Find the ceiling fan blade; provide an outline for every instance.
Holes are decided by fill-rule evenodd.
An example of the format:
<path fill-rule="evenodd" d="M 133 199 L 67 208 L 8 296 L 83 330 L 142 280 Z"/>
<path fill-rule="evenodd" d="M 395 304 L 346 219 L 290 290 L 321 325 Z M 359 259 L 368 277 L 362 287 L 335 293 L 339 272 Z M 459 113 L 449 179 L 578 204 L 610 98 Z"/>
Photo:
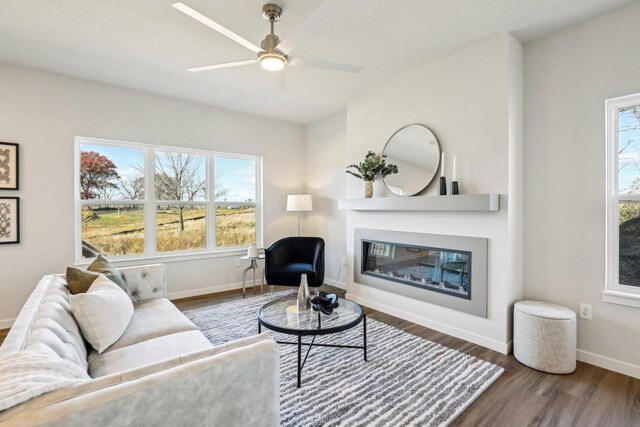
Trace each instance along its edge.
<path fill-rule="evenodd" d="M 280 50 L 286 54 L 289 54 L 301 44 L 310 36 L 324 23 L 330 20 L 336 13 L 342 0 L 325 0 L 302 22 L 290 33 L 286 37 L 277 47 Z"/>
<path fill-rule="evenodd" d="M 241 61 L 226 63 L 218 64 L 189 68 L 188 71 L 193 72 L 198 72 L 218 69 L 229 68 L 234 67 L 255 64 L 257 62 L 254 58 L 250 60 Z"/>
<path fill-rule="evenodd" d="M 178 2 L 171 5 L 176 9 L 216 31 L 252 51 L 255 53 L 259 53 L 263 51 L 261 48 L 252 43 L 223 26 L 198 12 L 181 2 Z"/>
<path fill-rule="evenodd" d="M 280 72 L 273 72 L 269 74 L 271 74 L 277 89 L 279 93 L 285 95 L 288 91 L 288 87 L 286 79 L 284 74 L 281 70 Z"/>
<path fill-rule="evenodd" d="M 362 71 L 364 67 L 362 66 L 347 64 L 338 63 L 308 58 L 303 58 L 298 57 L 294 58 L 289 58 L 289 65 L 330 70 L 335 71 L 358 73 Z"/>

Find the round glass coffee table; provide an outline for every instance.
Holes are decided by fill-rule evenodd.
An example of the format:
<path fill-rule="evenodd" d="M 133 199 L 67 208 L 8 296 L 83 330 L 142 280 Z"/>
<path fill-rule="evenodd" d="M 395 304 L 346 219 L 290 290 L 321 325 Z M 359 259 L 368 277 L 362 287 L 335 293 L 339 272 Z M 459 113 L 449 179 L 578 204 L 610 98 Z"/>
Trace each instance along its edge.
<path fill-rule="evenodd" d="M 283 341 L 278 341 L 279 344 L 289 344 L 298 346 L 297 377 L 297 387 L 301 387 L 301 373 L 310 351 L 313 346 L 320 347 L 331 347 L 359 349 L 364 350 L 364 360 L 367 361 L 366 315 L 360 306 L 355 302 L 345 299 L 339 299 L 339 306 L 329 315 L 322 314 L 311 309 L 306 310 L 299 313 L 291 312 L 287 310 L 291 306 L 296 307 L 297 297 L 286 297 L 269 302 L 260 309 L 258 315 L 258 331 L 261 332 L 262 326 L 271 330 L 282 333 L 297 336 L 297 342 Z M 332 334 L 350 329 L 363 322 L 363 346 L 315 343 L 316 336 Z M 313 336 L 312 340 L 309 344 L 302 341 L 302 336 Z M 302 346 L 309 346 L 303 359 L 302 358 Z"/>

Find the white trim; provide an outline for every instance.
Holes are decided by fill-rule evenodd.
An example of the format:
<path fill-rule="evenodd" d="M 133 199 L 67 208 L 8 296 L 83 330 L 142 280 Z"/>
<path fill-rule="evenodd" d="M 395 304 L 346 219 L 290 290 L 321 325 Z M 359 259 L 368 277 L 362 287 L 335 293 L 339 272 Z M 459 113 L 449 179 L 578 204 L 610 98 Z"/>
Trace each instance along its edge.
<path fill-rule="evenodd" d="M 212 201 L 211 208 L 205 211 L 206 218 L 205 222 L 206 242 L 209 247 L 217 248 L 216 235 L 216 212 L 218 207 L 215 203 L 215 191 L 216 184 L 214 180 L 215 174 L 215 158 L 209 157 L 207 159 L 207 195 L 208 200 Z"/>
<path fill-rule="evenodd" d="M 74 139 L 74 150 L 73 154 L 74 162 L 74 180 L 73 184 L 74 192 L 74 202 L 72 205 L 71 209 L 73 209 L 72 216 L 74 219 L 74 249 L 75 259 L 77 260 L 82 258 L 82 245 L 77 243 L 82 241 L 82 215 L 80 206 L 77 202 L 80 197 L 80 169 L 78 166 L 81 160 L 80 149 L 80 141 L 77 136 Z"/>
<path fill-rule="evenodd" d="M 339 281 L 337 281 L 334 279 L 329 279 L 325 278 L 324 282 L 329 285 L 339 288 L 346 291 L 347 289 L 347 284 L 343 282 Z"/>
<path fill-rule="evenodd" d="M 507 354 L 511 354 L 513 351 L 513 340 L 510 340 L 507 344 Z"/>
<path fill-rule="evenodd" d="M 347 293 L 347 298 L 365 306 L 429 328 L 470 342 L 485 347 L 503 354 L 508 354 L 510 351 L 510 343 L 505 343 L 480 335 L 445 324 L 392 307 L 355 295 Z"/>
<path fill-rule="evenodd" d="M 625 108 L 636 105 L 640 105 L 640 93 L 626 96 L 605 100 L 605 134 L 606 174 L 605 178 L 606 186 L 606 202 L 605 268 L 605 283 L 603 293 L 603 301 L 617 304 L 640 307 L 636 300 L 640 294 L 640 290 L 633 287 L 620 285 L 619 278 L 619 201 L 631 201 L 640 199 L 640 195 L 634 194 L 620 194 L 618 186 L 619 182 L 619 130 L 618 126 L 619 120 L 619 110 Z"/>
<path fill-rule="evenodd" d="M 255 216 L 256 238 L 256 245 L 260 248 L 264 246 L 263 235 L 263 204 L 264 206 L 263 197 L 263 158 L 260 157 L 255 160 L 256 168 L 255 175 L 256 173 Z"/>
<path fill-rule="evenodd" d="M 15 322 L 16 318 L 8 318 L 10 319 L 6 319 L 0 320 L 0 329 L 8 329 L 12 327 L 14 322 Z"/>
<path fill-rule="evenodd" d="M 640 379 L 640 366 L 618 360 L 583 350 L 577 349 L 577 360 L 587 363 L 612 371 Z"/>
<path fill-rule="evenodd" d="M 483 346 L 504 354 L 511 354 L 513 342 L 511 341 L 505 345 L 496 341 L 462 331 L 461 336 L 442 330 L 436 326 L 443 325 L 439 323 L 426 321 L 427 325 L 407 317 L 418 318 L 406 312 L 392 309 L 386 311 L 387 307 L 373 302 L 364 298 L 360 298 L 354 295 L 348 295 L 348 298 L 365 306 L 371 308 L 408 320 L 439 331 Z M 640 379 L 640 366 L 583 350 L 577 349 L 577 360 L 587 363 L 612 371 Z M 224 284 L 184 291 L 172 292 L 168 294 L 168 299 L 173 300 L 204 295 L 243 288 L 241 282 Z M 6 329 L 11 328 L 16 319 L 14 318 L 0 320 L 0 329 Z M 471 335 L 478 337 L 487 344 L 476 342 L 467 337 Z M 445 328 L 454 329 L 449 327 L 444 325 Z M 406 318 L 401 313 L 407 314 Z M 502 346 L 504 351 L 499 350 Z M 248 291 L 252 287 L 247 287 Z"/>
<path fill-rule="evenodd" d="M 155 151 L 145 149 L 145 167 L 144 165 L 145 177 L 144 197 L 145 205 L 144 220 L 145 228 L 144 232 L 145 246 L 145 254 L 155 254 L 157 251 L 157 221 L 157 205 L 152 209 L 148 208 L 151 206 L 151 201 L 155 199 Z M 147 173 L 147 168 L 153 168 L 154 173 Z M 150 231 L 154 229 L 154 233 Z"/>
<path fill-rule="evenodd" d="M 242 289 L 242 282 L 234 282 L 232 283 L 222 284 L 201 288 L 194 289 L 183 291 L 172 292 L 168 293 L 167 298 L 170 300 L 175 300 L 185 298 L 218 293 L 230 290 Z M 0 329 L 8 329 L 12 327 L 16 319 L 17 318 L 0 319 Z M 134 266 L 140 265 L 139 263 L 131 260 L 124 261 L 116 262 L 112 263 L 117 267 Z M 248 282 L 246 286 L 247 293 L 251 293 L 252 287 L 252 283 Z M 256 282 L 256 289 L 261 285 Z M 264 286 L 268 286 L 265 282 Z M 246 251 L 242 250 L 243 254 Z M 230 255 L 222 255 L 225 256 L 232 256 Z"/>
<path fill-rule="evenodd" d="M 246 255 L 246 248 L 230 248 L 232 249 L 223 250 L 196 252 L 179 252 L 163 254 L 159 254 L 151 256 L 112 257 L 109 257 L 109 261 L 116 267 L 127 266 L 134 266 L 144 264 L 163 262 L 176 262 L 203 259 L 229 257 L 234 257 Z M 87 258 L 74 263 L 74 266 L 87 266 L 93 262 L 93 258 Z"/>
<path fill-rule="evenodd" d="M 245 247 L 218 247 L 215 237 L 216 229 L 216 207 L 238 204 L 253 206 L 255 210 L 255 240 L 258 246 L 263 246 L 262 183 L 262 157 L 186 148 L 118 141 L 77 136 L 74 139 L 74 210 L 73 215 L 75 222 L 74 233 L 75 265 L 85 265 L 90 262 L 82 257 L 82 220 L 81 207 L 87 205 L 144 205 L 144 227 L 145 253 L 111 258 L 109 260 L 126 262 L 173 261 L 225 256 L 228 251 L 247 248 Z M 145 185 L 144 200 L 81 200 L 80 195 L 80 150 L 82 144 L 117 147 L 144 150 L 145 168 Z M 157 152 L 175 152 L 197 155 L 205 158 L 207 188 L 206 201 L 172 201 L 156 200 L 154 182 L 155 158 Z M 159 205 L 174 205 L 182 204 L 206 207 L 205 220 L 206 247 L 202 248 L 171 253 L 159 252 L 157 248 L 157 235 L 156 212 Z M 215 178 L 215 158 L 229 158 L 254 161 L 255 167 L 256 186 L 253 202 L 231 201 L 216 202 L 214 198 Z"/>
<path fill-rule="evenodd" d="M 606 290 L 602 292 L 602 298 L 604 302 L 621 305 L 640 308 L 640 295 L 623 292 L 616 291 L 612 290 Z"/>
<path fill-rule="evenodd" d="M 159 151 L 177 151 L 200 155 L 207 155 L 212 153 L 217 155 L 242 159 L 250 159 L 261 158 L 258 156 L 223 152 L 200 149 L 193 149 L 181 147 L 165 145 L 158 145 L 150 143 L 133 142 L 116 140 L 104 139 L 81 136 L 76 136 L 75 140 L 86 144 L 103 145 L 117 146 L 125 148 L 132 148 L 145 149 L 150 147 L 159 149 Z"/>
<path fill-rule="evenodd" d="M 174 300 L 205 295 L 218 293 L 230 290 L 242 289 L 242 282 L 233 282 L 235 283 L 221 284 L 207 287 L 203 288 L 199 288 L 190 290 L 173 292 L 168 293 L 167 298 L 170 300 Z M 247 282 L 246 289 L 249 293 L 252 288 Z M 256 287 L 260 286 L 257 282 Z"/>

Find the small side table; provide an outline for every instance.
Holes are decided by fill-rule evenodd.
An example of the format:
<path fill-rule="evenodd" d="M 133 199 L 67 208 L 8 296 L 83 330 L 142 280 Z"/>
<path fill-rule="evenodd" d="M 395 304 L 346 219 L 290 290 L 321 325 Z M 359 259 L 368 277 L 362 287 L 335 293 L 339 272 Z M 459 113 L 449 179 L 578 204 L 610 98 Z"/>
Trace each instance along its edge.
<path fill-rule="evenodd" d="M 246 260 L 250 260 L 251 262 L 250 266 L 243 270 L 243 280 L 242 284 L 243 294 L 243 298 L 247 297 L 246 296 L 245 289 L 246 280 L 246 276 L 249 270 L 253 270 L 253 286 L 252 288 L 255 294 L 256 276 L 256 270 L 260 272 L 261 288 L 261 292 L 263 291 L 264 281 L 264 270 L 258 266 L 258 260 L 261 260 L 265 258 L 265 255 L 260 255 L 257 257 L 252 257 L 244 256 L 240 259 Z"/>

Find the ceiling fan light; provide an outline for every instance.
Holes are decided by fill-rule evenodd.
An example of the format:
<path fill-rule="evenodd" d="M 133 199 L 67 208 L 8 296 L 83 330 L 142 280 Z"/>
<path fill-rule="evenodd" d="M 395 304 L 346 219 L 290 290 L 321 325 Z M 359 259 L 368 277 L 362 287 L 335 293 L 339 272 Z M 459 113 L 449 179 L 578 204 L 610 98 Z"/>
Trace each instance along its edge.
<path fill-rule="evenodd" d="M 285 61 L 282 57 L 278 56 L 270 56 L 272 55 L 266 56 L 265 54 L 260 60 L 260 64 L 262 68 L 268 71 L 278 71 L 282 70 L 285 66 Z"/>

